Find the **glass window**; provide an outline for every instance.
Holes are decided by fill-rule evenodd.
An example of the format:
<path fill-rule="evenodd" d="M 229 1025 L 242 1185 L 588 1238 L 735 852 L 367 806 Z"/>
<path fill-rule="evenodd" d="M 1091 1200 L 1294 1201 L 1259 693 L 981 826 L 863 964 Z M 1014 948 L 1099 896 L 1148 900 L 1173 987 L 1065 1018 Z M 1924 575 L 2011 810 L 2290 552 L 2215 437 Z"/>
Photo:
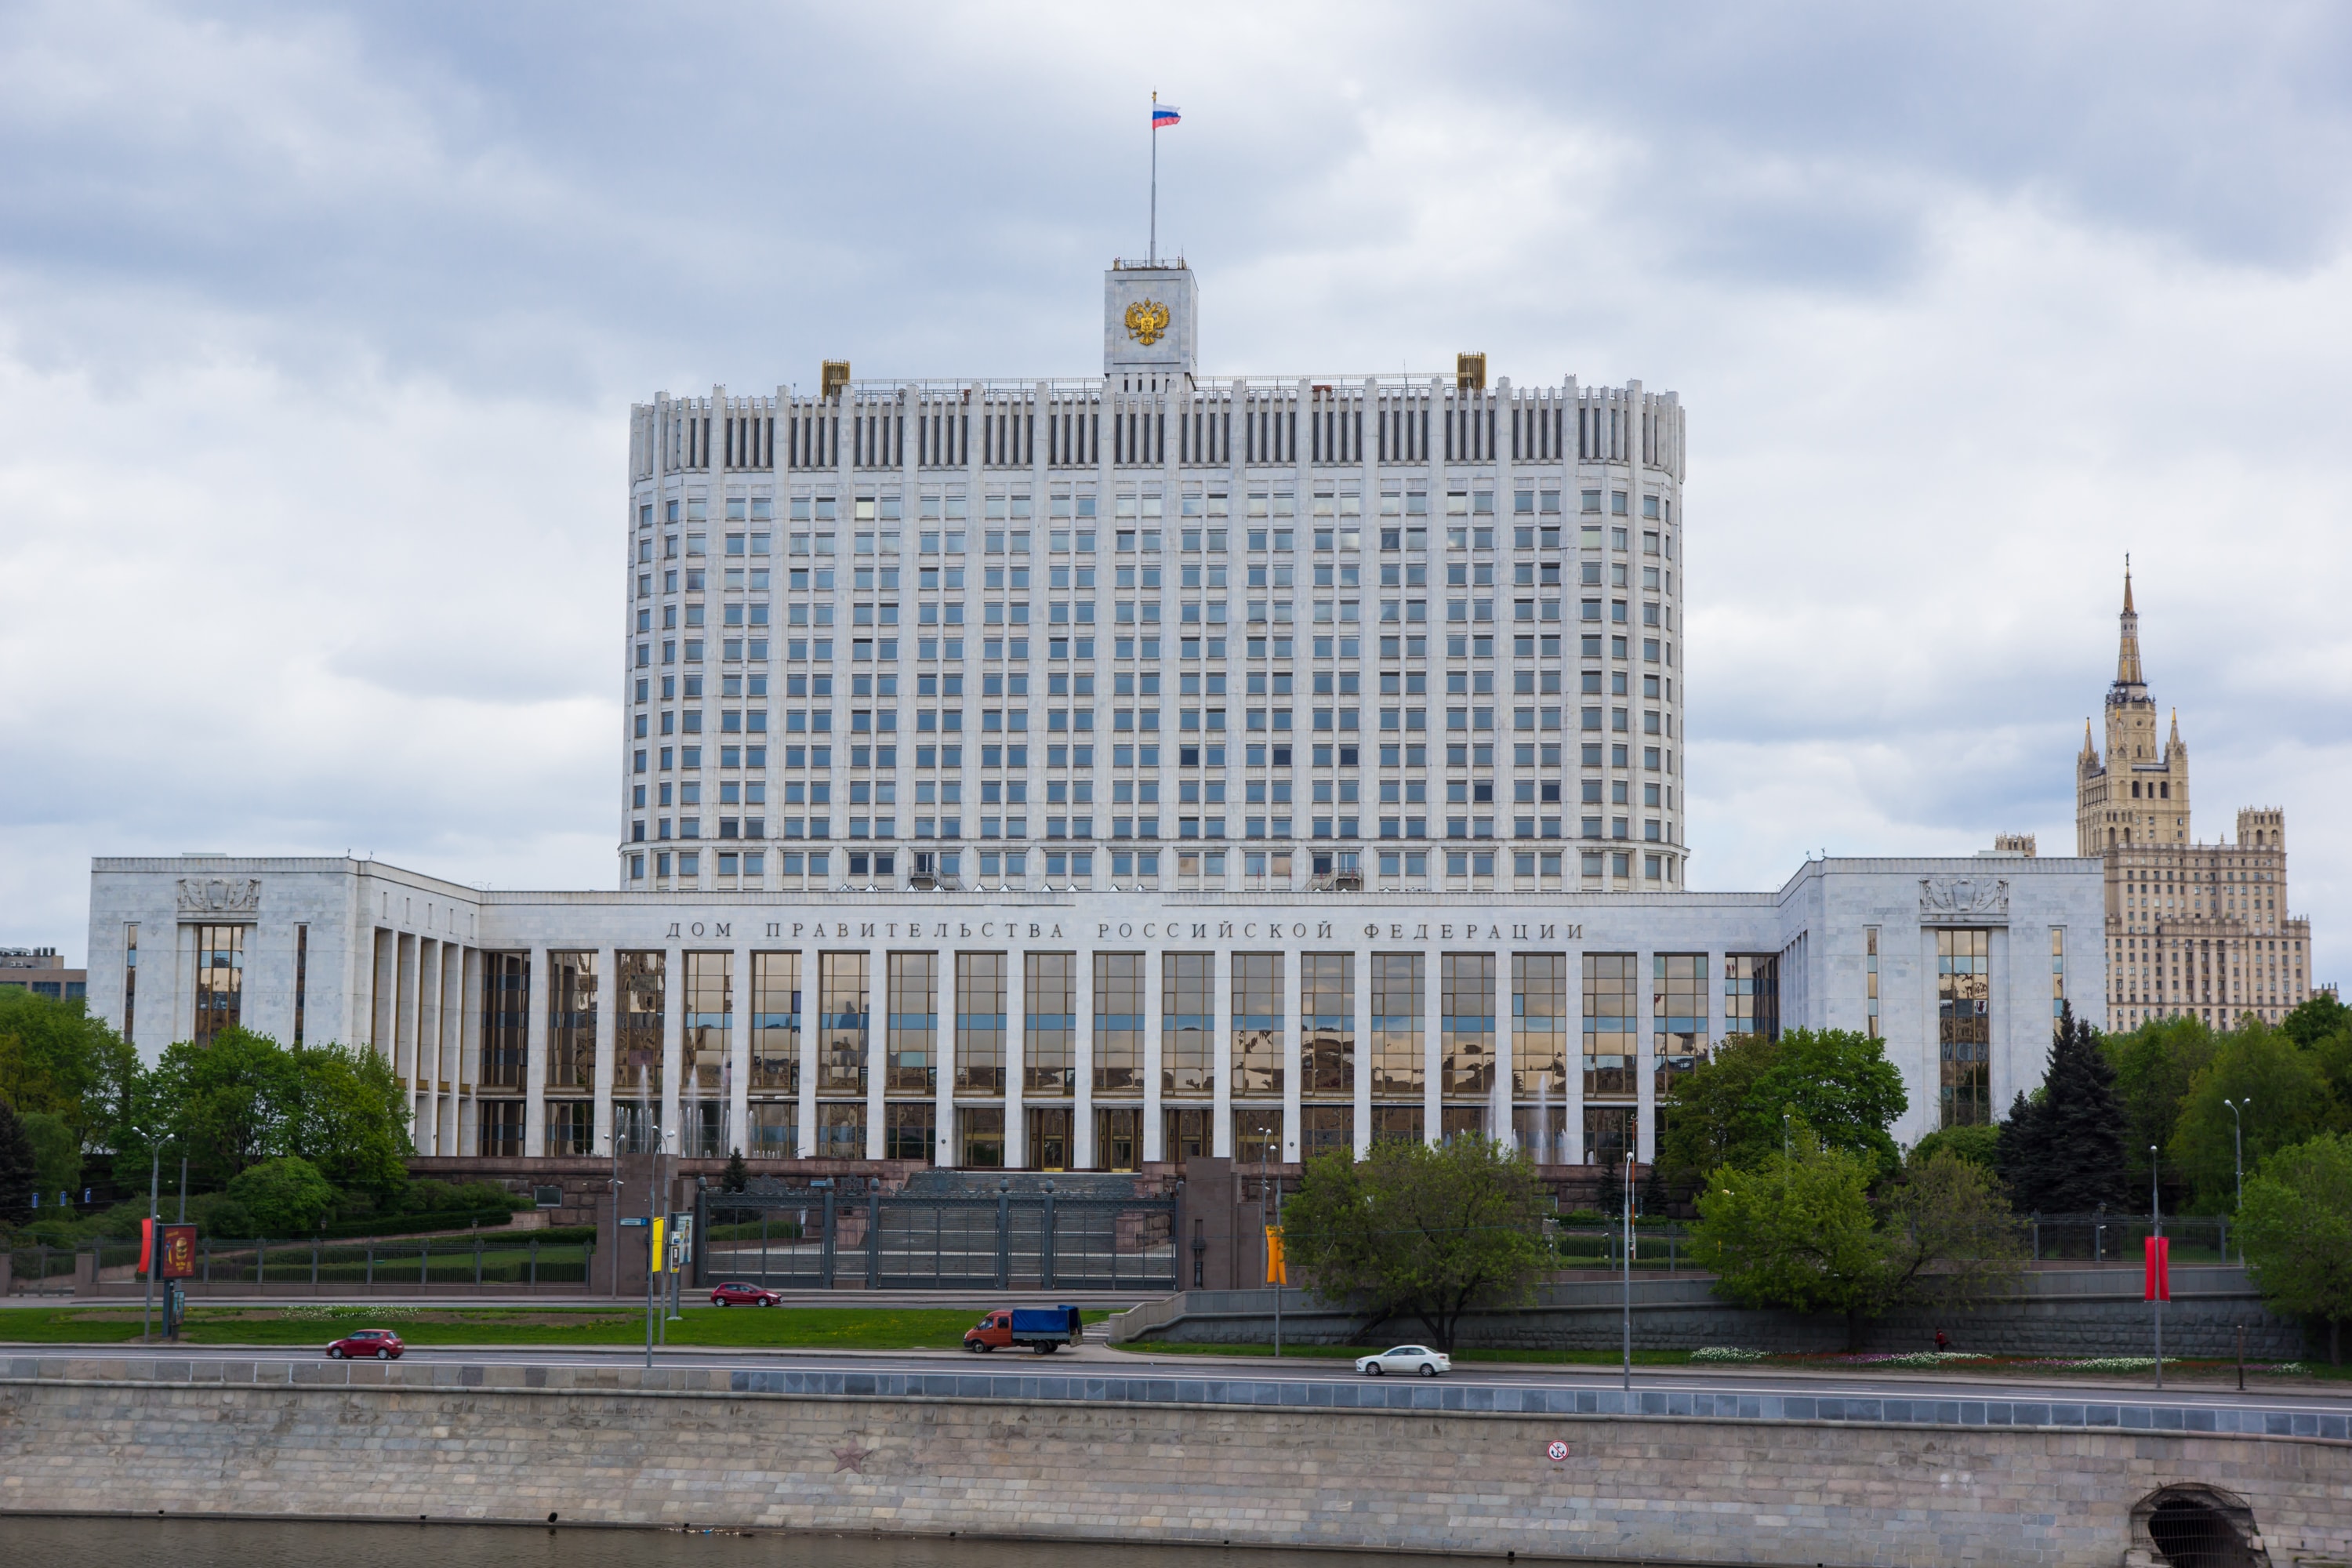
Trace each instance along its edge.
<path fill-rule="evenodd" d="M 549 1033 L 546 1087 L 551 1089 L 592 1089 L 597 1023 L 595 952 L 550 952 Z"/>
<path fill-rule="evenodd" d="M 1146 954 L 1129 952 L 1097 952 L 1094 958 L 1093 1003 L 1095 1010 L 1093 1035 L 1094 1088 L 1097 1093 L 1140 1093 L 1143 1086 L 1144 1033 L 1146 1026 Z M 1110 1169 L 1132 1168 L 1136 1156 L 1131 1155 L 1124 1164 L 1110 1163 Z M 1098 1126 L 1097 1142 L 1098 1164 L 1106 1160 Z M 1131 1127 L 1127 1135 L 1131 1139 L 1138 1135 Z"/>
<path fill-rule="evenodd" d="M 1780 1034 L 1778 1010 L 1777 956 L 1769 954 L 1731 954 L 1725 957 L 1724 1007 L 1727 1035 L 1755 1035 L 1774 1040 Z"/>
<path fill-rule="evenodd" d="M 613 1086 L 616 1098 L 626 1092 L 643 1108 L 658 1107 L 662 1090 L 662 1056 L 665 1018 L 665 953 L 658 951 L 620 952 L 616 956 L 618 987 Z M 624 1147 L 624 1152 L 649 1152 L 650 1145 Z M 647 1121 L 638 1135 L 649 1137 L 653 1123 Z"/>
<path fill-rule="evenodd" d="M 1495 1061 L 1495 1028 L 1496 959 L 1492 953 L 1453 953 L 1442 955 L 1442 1093 L 1450 1096 L 1486 1095 L 1492 1090 Z"/>
<path fill-rule="evenodd" d="M 1584 954 L 1583 959 L 1583 1049 L 1584 1092 L 1588 1099 L 1632 1099 L 1636 1093 L 1633 1059 L 1638 1026 L 1638 976 L 1635 954 Z"/>
<path fill-rule="evenodd" d="M 1302 1095 L 1352 1094 L 1355 1037 L 1353 1007 L 1353 955 L 1349 953 L 1307 953 L 1301 956 L 1300 992 Z M 1302 1146 L 1302 1157 L 1312 1156 Z"/>
<path fill-rule="evenodd" d="M 1281 1095 L 1284 1090 L 1282 1053 L 1283 1011 L 1283 954 L 1278 953 L 1234 953 L 1232 962 L 1232 1090 L 1236 1095 Z"/>
<path fill-rule="evenodd" d="M 796 1093 L 799 1084 L 802 1009 L 797 952 L 765 952 L 753 954 L 754 994 L 749 1089 L 751 1093 Z"/>
<path fill-rule="evenodd" d="M 523 1088 L 530 1004 L 530 953 L 493 951 L 483 954 L 478 1084 L 482 1089 L 518 1089 Z M 515 1149 L 503 1152 L 520 1152 L 519 1131 Z"/>
<path fill-rule="evenodd" d="M 1007 954 L 998 952 L 957 953 L 956 1092 L 962 1094 L 1002 1096 L 1005 1087 Z M 1003 1123 L 1000 1111 L 994 1129 L 997 1163 L 1002 1162 Z"/>
<path fill-rule="evenodd" d="M 1707 1056 L 1709 1026 L 1706 954 L 1653 954 L 1653 1051 L 1655 1066 L 1655 1092 L 1662 1099 L 1672 1095 L 1675 1079 L 1695 1069 Z"/>
<path fill-rule="evenodd" d="M 867 1081 L 867 1047 L 870 1020 L 867 984 L 867 954 L 860 951 L 820 953 L 820 1003 L 817 1092 L 864 1094 Z M 820 1151 L 828 1152 L 833 1145 L 831 1135 L 820 1127 Z M 857 1119 L 862 1140 L 864 1121 L 862 1106 Z M 862 1142 L 856 1157 L 863 1157 Z"/>
<path fill-rule="evenodd" d="M 1555 953 L 1514 955 L 1513 1016 L 1514 1034 L 1513 1098 L 1564 1104 L 1566 1100 L 1567 955 Z"/>
<path fill-rule="evenodd" d="M 241 925 L 211 925 L 195 927 L 196 954 L 194 1044 L 208 1045 L 216 1035 L 241 1026 L 243 949 L 246 928 Z"/>
<path fill-rule="evenodd" d="M 1024 955 L 1024 1094 L 1067 1097 L 1076 1091 L 1076 953 L 1032 952 Z M 1040 1164 L 1042 1157 L 1034 1144 L 1029 1151 L 1032 1164 Z M 1065 1159 L 1039 1168 L 1067 1166 Z M 1066 1117 L 1061 1133 L 1067 1139 Z"/>
<path fill-rule="evenodd" d="M 992 1108 L 961 1107 L 956 1112 L 959 1130 L 960 1163 L 967 1168 L 1001 1169 L 1004 1163 L 1004 1111 L 1001 1106 Z M 1002 1071 L 1000 1052 L 998 1073 Z"/>
<path fill-rule="evenodd" d="M 1215 1026 L 1213 953 L 1171 952 L 1163 955 L 1161 1033 L 1162 1091 L 1169 1094 L 1205 1096 L 1213 1092 L 1213 1032 Z"/>
<path fill-rule="evenodd" d="M 932 952 L 889 953 L 889 986 L 885 1093 L 933 1093 L 936 1088 L 938 958 Z M 928 1141 L 920 1154 L 887 1154 L 890 1158 L 930 1158 Z M 886 1130 L 890 1138 L 897 1137 L 897 1121 Z"/>
<path fill-rule="evenodd" d="M 866 1155 L 866 1107 L 860 1101 L 820 1103 L 818 1110 L 817 1144 L 814 1153 L 822 1158 L 843 1159 L 863 1159 Z M 843 956 L 864 958 L 864 954 L 847 955 L 824 954 L 821 959 Z M 862 1024 L 859 1032 L 861 1040 L 864 1033 Z"/>
<path fill-rule="evenodd" d="M 1371 956 L 1371 1015 L 1369 1021 L 1373 1096 L 1421 1096 L 1425 1079 L 1423 1004 L 1423 956 L 1417 953 L 1383 953 Z M 1412 1137 L 1421 1136 L 1418 1109 L 1414 1110 Z M 1374 1135 L 1382 1135 L 1382 1124 L 1376 1110 Z"/>
<path fill-rule="evenodd" d="M 1940 1123 L 1944 1127 L 1987 1124 L 1991 1121 L 1989 1057 L 1990 1038 L 1990 984 L 1989 931 L 1979 929 L 1937 931 Z"/>

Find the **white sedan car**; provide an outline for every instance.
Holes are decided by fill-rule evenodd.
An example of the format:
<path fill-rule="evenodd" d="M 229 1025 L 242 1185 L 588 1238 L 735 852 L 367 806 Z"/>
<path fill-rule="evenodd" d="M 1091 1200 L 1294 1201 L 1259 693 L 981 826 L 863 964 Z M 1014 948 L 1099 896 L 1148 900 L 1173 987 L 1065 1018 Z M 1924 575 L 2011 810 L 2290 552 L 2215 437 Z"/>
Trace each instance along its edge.
<path fill-rule="evenodd" d="M 1370 1376 L 1380 1376 L 1391 1373 L 1417 1373 L 1423 1377 L 1433 1377 L 1451 1369 L 1450 1355 L 1417 1345 L 1402 1345 L 1357 1360 L 1355 1365 L 1359 1372 Z"/>

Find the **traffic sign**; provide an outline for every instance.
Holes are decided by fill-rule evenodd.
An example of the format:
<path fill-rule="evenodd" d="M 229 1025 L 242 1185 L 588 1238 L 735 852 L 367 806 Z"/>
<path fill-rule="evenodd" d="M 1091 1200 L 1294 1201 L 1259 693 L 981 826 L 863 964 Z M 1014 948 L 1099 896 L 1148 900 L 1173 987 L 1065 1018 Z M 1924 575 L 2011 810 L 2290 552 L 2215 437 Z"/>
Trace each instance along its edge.
<path fill-rule="evenodd" d="M 1546 1451 L 1549 1458 L 1555 1463 L 1563 1462 L 1570 1457 L 1570 1446 L 1563 1441 L 1554 1440 L 1549 1444 Z"/>
<path fill-rule="evenodd" d="M 622 1227 L 646 1227 L 651 1223 L 647 1216 L 623 1216 L 618 1223 Z"/>

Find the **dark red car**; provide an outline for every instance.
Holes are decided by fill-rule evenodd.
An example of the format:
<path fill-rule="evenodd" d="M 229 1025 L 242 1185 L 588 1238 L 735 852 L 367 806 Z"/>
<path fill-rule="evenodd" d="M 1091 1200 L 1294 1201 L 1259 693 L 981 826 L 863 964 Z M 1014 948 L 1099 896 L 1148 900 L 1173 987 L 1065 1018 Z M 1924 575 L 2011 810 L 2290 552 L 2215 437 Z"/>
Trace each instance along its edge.
<path fill-rule="evenodd" d="M 713 1306 L 750 1305 L 762 1307 L 775 1307 L 781 1305 L 782 1296 L 776 1291 L 745 1282 L 726 1282 L 715 1286 L 709 1294 Z"/>
<path fill-rule="evenodd" d="M 369 1329 L 356 1331 L 330 1343 L 325 1353 L 331 1359 L 398 1359 L 404 1352 L 404 1345 L 397 1334 L 390 1330 Z"/>

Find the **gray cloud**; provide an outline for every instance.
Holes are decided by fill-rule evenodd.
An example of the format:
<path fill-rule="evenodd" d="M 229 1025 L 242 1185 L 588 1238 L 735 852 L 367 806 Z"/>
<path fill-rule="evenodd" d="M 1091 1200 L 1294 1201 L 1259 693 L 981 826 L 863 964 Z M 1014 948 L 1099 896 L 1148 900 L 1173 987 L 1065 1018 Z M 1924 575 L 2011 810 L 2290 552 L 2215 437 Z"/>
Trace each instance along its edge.
<path fill-rule="evenodd" d="M 1217 372 L 1428 369 L 1475 345 L 1511 376 L 1673 386 L 1693 411 L 1690 690 L 1696 874 L 1715 886 L 1776 886 L 1805 850 L 1968 850 L 2012 827 L 2070 845 L 2073 755 L 2111 670 L 2118 563 L 2134 551 L 2157 695 L 2181 707 L 2205 834 L 2255 800 L 2291 811 L 2297 904 L 2319 919 L 2324 973 L 2347 951 L 2352 831 L 2328 816 L 2351 745 L 2352 647 L 2335 609 L 2352 469 L 2336 431 L 2347 393 L 2347 50 L 2339 8 L 1706 6 L 1232 7 L 1172 29 L 1087 7 L 168 6 L 99 0 L 0 13 L 0 715 L 20 738 L 0 803 L 0 939 L 79 945 L 89 854 L 199 847 L 367 850 L 460 879 L 578 886 L 606 875 L 616 649 L 609 637 L 625 405 L 653 391 L 807 382 L 824 355 L 875 374 L 1084 374 L 1093 363 L 1099 268 L 1144 244 L 1142 100 L 1155 86 L 1187 110 L 1164 143 L 1161 237 L 1202 269 L 1205 358 Z"/>

